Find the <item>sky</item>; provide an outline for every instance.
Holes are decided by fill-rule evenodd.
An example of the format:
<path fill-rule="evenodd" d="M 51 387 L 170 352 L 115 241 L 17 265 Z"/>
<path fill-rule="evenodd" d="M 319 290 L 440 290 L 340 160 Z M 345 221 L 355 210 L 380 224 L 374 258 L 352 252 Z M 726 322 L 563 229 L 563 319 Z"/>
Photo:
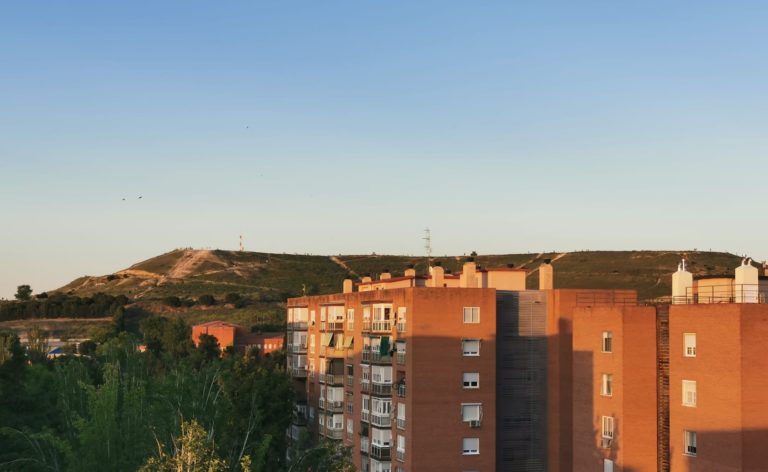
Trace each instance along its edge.
<path fill-rule="evenodd" d="M 614 249 L 714 249 L 768 259 L 766 205 L 768 194 L 768 3 L 733 1 L 392 1 L 384 2 L 24 1 L 0 1 L 0 297 L 11 297 L 18 284 L 29 284 L 37 292 L 56 288 L 81 275 L 104 275 L 178 247 L 236 249 L 241 234 L 247 250 L 313 254 L 366 253 L 423 254 L 424 227 L 431 228 L 433 254 L 496 253 Z"/>

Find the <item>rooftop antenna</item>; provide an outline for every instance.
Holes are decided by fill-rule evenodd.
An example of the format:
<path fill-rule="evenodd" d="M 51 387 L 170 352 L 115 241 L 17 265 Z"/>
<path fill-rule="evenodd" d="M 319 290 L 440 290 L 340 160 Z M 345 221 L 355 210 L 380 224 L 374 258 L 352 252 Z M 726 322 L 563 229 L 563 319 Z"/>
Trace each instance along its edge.
<path fill-rule="evenodd" d="M 240 242 L 239 243 L 239 251 L 241 252 L 245 251 L 244 250 L 243 236 L 241 234 L 239 237 Z"/>
<path fill-rule="evenodd" d="M 431 232 L 428 226 L 425 230 L 425 237 L 421 239 L 425 240 L 425 247 L 427 259 L 427 270 L 430 271 L 431 269 L 432 245 L 431 247 Z"/>

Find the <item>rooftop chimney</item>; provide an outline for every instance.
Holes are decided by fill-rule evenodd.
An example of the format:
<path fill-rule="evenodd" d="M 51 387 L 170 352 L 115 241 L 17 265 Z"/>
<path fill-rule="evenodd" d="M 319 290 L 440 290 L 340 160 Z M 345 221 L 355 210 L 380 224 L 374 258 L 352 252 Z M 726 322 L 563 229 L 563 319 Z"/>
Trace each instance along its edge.
<path fill-rule="evenodd" d="M 763 262 L 764 275 L 767 276 L 768 276 L 768 261 L 764 261 L 766 262 Z"/>
<path fill-rule="evenodd" d="M 476 274 L 477 268 L 474 258 L 469 257 L 463 266 L 463 270 L 460 277 L 460 287 L 469 288 L 476 288 L 477 286 Z"/>
<path fill-rule="evenodd" d="M 745 258 L 742 262 L 740 267 L 736 268 L 735 273 L 734 287 L 735 303 L 758 303 L 759 281 L 759 272 L 757 268 L 753 266 L 751 258 Z"/>
<path fill-rule="evenodd" d="M 416 270 L 414 269 L 412 264 L 410 264 L 408 268 L 405 270 L 404 275 L 407 277 L 415 277 L 416 275 Z"/>
<path fill-rule="evenodd" d="M 369 272 L 362 277 L 361 282 L 362 283 L 369 283 L 373 280 L 372 279 Z"/>
<path fill-rule="evenodd" d="M 686 269 L 686 260 L 682 259 L 681 263 L 678 266 L 678 270 L 672 276 L 672 304 L 683 304 L 692 302 L 693 288 L 693 275 Z"/>
<path fill-rule="evenodd" d="M 444 271 L 443 267 L 439 266 L 433 266 L 431 269 L 431 278 L 428 282 L 428 286 L 433 287 L 443 287 L 444 283 Z"/>
<path fill-rule="evenodd" d="M 352 293 L 353 291 L 353 283 L 352 279 L 348 278 L 345 278 L 343 282 L 343 293 Z"/>
<path fill-rule="evenodd" d="M 554 287 L 554 276 L 553 267 L 550 259 L 544 259 L 543 263 L 539 266 L 539 290 L 552 290 Z"/>
<path fill-rule="evenodd" d="M 384 269 L 384 270 L 380 275 L 379 279 L 382 280 L 386 280 L 391 278 L 391 274 L 389 270 L 390 269 Z"/>

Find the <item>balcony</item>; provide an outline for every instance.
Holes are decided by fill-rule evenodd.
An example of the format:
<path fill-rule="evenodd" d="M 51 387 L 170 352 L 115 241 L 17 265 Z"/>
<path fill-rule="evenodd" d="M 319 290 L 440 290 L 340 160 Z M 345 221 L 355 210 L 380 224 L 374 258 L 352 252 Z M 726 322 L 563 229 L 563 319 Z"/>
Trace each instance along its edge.
<path fill-rule="evenodd" d="M 323 434 L 326 438 L 331 439 L 339 440 L 343 439 L 344 434 L 344 430 L 342 429 L 336 429 L 326 428 L 323 432 Z"/>
<path fill-rule="evenodd" d="M 371 422 L 370 421 L 370 412 L 368 411 L 361 411 L 361 421 L 367 423 Z"/>
<path fill-rule="evenodd" d="M 405 333 L 406 327 L 406 323 L 403 321 L 396 323 L 396 329 L 398 333 Z"/>
<path fill-rule="evenodd" d="M 366 363 L 370 363 L 370 360 L 372 356 L 372 354 L 370 350 L 363 350 L 362 353 L 362 362 Z"/>
<path fill-rule="evenodd" d="M 306 378 L 307 376 L 307 372 L 306 367 L 292 367 L 291 369 L 291 373 L 292 377 L 297 378 Z"/>
<path fill-rule="evenodd" d="M 405 430 L 406 428 L 406 419 L 404 418 L 397 418 L 397 428 L 401 430 Z"/>
<path fill-rule="evenodd" d="M 391 446 L 386 446 L 382 445 L 372 444 L 370 448 L 370 456 L 377 460 L 383 461 L 387 461 L 391 460 Z"/>
<path fill-rule="evenodd" d="M 361 379 L 361 392 L 364 393 L 369 393 L 370 391 L 370 386 L 371 384 L 369 380 Z"/>
<path fill-rule="evenodd" d="M 363 321 L 362 327 L 362 331 L 364 332 L 368 332 L 371 331 L 371 322 L 369 321 Z"/>
<path fill-rule="evenodd" d="M 360 446 L 360 452 L 367 455 L 369 452 L 370 442 L 369 438 L 365 437 L 361 437 Z"/>
<path fill-rule="evenodd" d="M 354 385 L 354 376 L 352 375 L 347 375 L 346 378 L 346 386 L 348 389 L 352 389 Z"/>
<path fill-rule="evenodd" d="M 391 396 L 392 392 L 392 384 L 379 383 L 373 382 L 371 390 L 371 394 L 381 396 Z"/>
<path fill-rule="evenodd" d="M 403 450 L 398 449 L 397 451 L 396 449 L 396 456 L 398 461 L 401 462 L 405 462 L 405 451 Z"/>
<path fill-rule="evenodd" d="M 307 350 L 307 346 L 306 343 L 304 344 L 288 344 L 287 348 L 287 352 L 290 354 L 306 354 Z"/>
<path fill-rule="evenodd" d="M 328 322 L 326 327 L 326 331 L 343 331 L 344 329 L 344 322 L 342 321 L 336 321 L 332 322 Z"/>
<path fill-rule="evenodd" d="M 345 358 L 345 349 L 327 346 L 320 346 L 320 355 L 329 358 Z"/>
<path fill-rule="evenodd" d="M 331 374 L 327 373 L 325 374 L 320 374 L 320 383 L 324 383 L 328 385 L 335 385 L 339 386 L 343 385 L 344 374 Z"/>
<path fill-rule="evenodd" d="M 325 411 L 331 413 L 343 413 L 344 409 L 344 401 L 331 401 L 325 400 Z"/>
<path fill-rule="evenodd" d="M 405 398 L 406 394 L 406 386 L 403 382 L 403 384 L 399 384 L 397 387 L 397 396 L 401 398 Z"/>
<path fill-rule="evenodd" d="M 293 331 L 307 331 L 308 327 L 308 325 L 306 321 L 302 321 L 304 322 L 292 322 L 288 323 L 288 330 Z"/>
<path fill-rule="evenodd" d="M 391 364 L 392 358 L 388 353 L 382 354 L 377 351 L 371 351 L 371 362 L 381 364 Z"/>
<path fill-rule="evenodd" d="M 392 324 L 390 320 L 382 320 L 378 321 L 374 321 L 372 324 L 371 329 L 372 332 L 380 332 L 387 333 L 391 332 Z"/>
<path fill-rule="evenodd" d="M 396 359 L 397 363 L 401 365 L 405 365 L 406 361 L 406 353 L 402 352 L 397 352 L 396 355 Z"/>
<path fill-rule="evenodd" d="M 370 417 L 370 424 L 375 426 L 388 428 L 391 427 L 391 418 L 390 414 L 372 413 Z"/>

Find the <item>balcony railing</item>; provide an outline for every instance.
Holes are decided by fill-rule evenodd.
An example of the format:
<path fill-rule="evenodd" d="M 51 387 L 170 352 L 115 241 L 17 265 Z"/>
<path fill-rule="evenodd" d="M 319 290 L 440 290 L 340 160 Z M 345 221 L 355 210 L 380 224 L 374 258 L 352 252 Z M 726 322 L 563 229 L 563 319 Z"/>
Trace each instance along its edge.
<path fill-rule="evenodd" d="M 305 331 L 308 329 L 308 325 L 306 321 L 302 322 L 292 322 L 288 323 L 288 330 L 295 331 Z"/>
<path fill-rule="evenodd" d="M 306 367 L 292 367 L 291 370 L 291 375 L 295 378 L 306 378 L 307 376 L 307 372 Z"/>
<path fill-rule="evenodd" d="M 377 351 L 373 351 L 371 354 L 371 362 L 376 363 L 391 363 L 392 359 L 389 353 L 385 354 L 381 354 L 381 353 Z"/>
<path fill-rule="evenodd" d="M 317 375 L 316 372 L 312 371 L 308 371 L 307 374 L 307 378 L 312 381 L 314 381 Z"/>
<path fill-rule="evenodd" d="M 397 418 L 397 428 L 401 430 L 405 430 L 406 423 L 406 419 L 404 418 Z"/>
<path fill-rule="evenodd" d="M 370 412 L 368 411 L 361 411 L 361 421 L 364 422 L 369 423 L 370 421 Z"/>
<path fill-rule="evenodd" d="M 346 386 L 351 389 L 354 385 L 354 376 L 352 375 L 347 375 L 346 378 Z"/>
<path fill-rule="evenodd" d="M 406 329 L 406 323 L 403 321 L 396 323 L 396 329 L 398 333 L 404 333 Z"/>
<path fill-rule="evenodd" d="M 391 396 L 392 392 L 392 384 L 388 384 L 380 383 L 373 382 L 372 384 L 371 393 L 375 395 L 386 396 Z"/>
<path fill-rule="evenodd" d="M 766 291 L 760 285 L 754 284 L 729 284 L 725 285 L 709 285 L 694 287 L 687 287 L 685 296 L 680 296 L 672 297 L 672 304 L 707 304 L 730 303 L 758 303 L 763 304 L 767 302 Z"/>
<path fill-rule="evenodd" d="M 342 321 L 339 322 L 335 321 L 333 322 L 328 322 L 326 327 L 326 331 L 343 331 L 344 329 L 344 322 Z"/>
<path fill-rule="evenodd" d="M 406 361 L 406 353 L 402 352 L 397 352 L 396 355 L 396 359 L 398 364 L 403 365 L 405 365 Z"/>
<path fill-rule="evenodd" d="M 320 355 L 329 358 L 341 358 L 345 357 L 345 348 L 339 348 L 327 346 L 320 346 Z"/>
<path fill-rule="evenodd" d="M 363 350 L 362 353 L 362 362 L 369 363 L 371 358 L 372 354 L 370 350 Z"/>
<path fill-rule="evenodd" d="M 362 331 L 365 332 L 371 331 L 371 322 L 369 321 L 363 321 L 362 327 Z"/>
<path fill-rule="evenodd" d="M 369 393 L 370 391 L 370 386 L 371 384 L 369 380 L 361 379 L 361 392 L 364 393 Z"/>
<path fill-rule="evenodd" d="M 336 413 L 343 413 L 344 409 L 344 402 L 342 401 L 326 401 L 325 404 L 325 409 L 327 412 Z"/>
<path fill-rule="evenodd" d="M 406 394 L 406 385 L 404 384 L 399 384 L 397 387 L 397 396 L 403 398 L 405 398 Z"/>
<path fill-rule="evenodd" d="M 307 350 L 307 346 L 306 343 L 304 344 L 288 344 L 287 348 L 287 352 L 290 354 L 305 354 Z"/>
<path fill-rule="evenodd" d="M 372 413 L 370 417 L 370 424 L 381 427 L 391 427 L 391 415 L 387 414 Z"/>
<path fill-rule="evenodd" d="M 405 451 L 401 450 L 397 449 L 399 450 L 396 450 L 396 456 L 398 461 L 401 462 L 405 462 Z"/>
<path fill-rule="evenodd" d="M 343 438 L 344 433 L 344 429 L 336 429 L 326 428 L 324 431 L 324 435 L 326 438 L 339 440 Z"/>
<path fill-rule="evenodd" d="M 392 324 L 390 320 L 381 320 L 379 321 L 375 321 L 372 323 L 372 327 L 371 331 L 376 332 L 391 332 Z"/>
<path fill-rule="evenodd" d="M 370 448 L 370 456 L 375 459 L 383 461 L 387 461 L 391 460 L 391 446 L 386 446 L 382 445 L 372 444 Z"/>
<path fill-rule="evenodd" d="M 324 374 L 320 374 L 320 382 L 330 385 L 343 385 L 344 374 L 332 374 L 326 373 Z"/>
<path fill-rule="evenodd" d="M 326 401 L 325 398 L 321 397 L 320 397 L 318 401 L 319 403 L 319 409 L 323 410 L 325 409 L 325 405 Z"/>

